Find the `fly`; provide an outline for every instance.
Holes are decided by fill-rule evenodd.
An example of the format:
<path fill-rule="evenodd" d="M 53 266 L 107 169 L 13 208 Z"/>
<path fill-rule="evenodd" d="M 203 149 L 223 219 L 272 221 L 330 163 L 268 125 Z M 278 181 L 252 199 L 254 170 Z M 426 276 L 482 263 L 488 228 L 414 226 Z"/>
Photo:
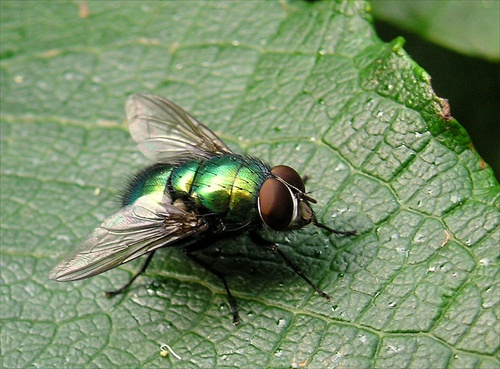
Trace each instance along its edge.
<path fill-rule="evenodd" d="M 330 296 L 313 283 L 289 257 L 275 243 L 265 240 L 258 232 L 262 230 L 287 231 L 299 229 L 311 223 L 331 233 L 349 236 L 356 235 L 357 231 L 338 231 L 319 222 L 311 206 L 317 202 L 306 193 L 304 181 L 293 168 L 283 165 L 272 167 L 257 158 L 235 154 L 216 134 L 174 103 L 164 98 L 149 94 L 137 94 L 129 97 L 126 104 L 126 110 L 131 136 L 137 142 L 139 150 L 155 164 L 137 173 L 131 180 L 122 197 L 122 208 L 109 217 L 84 240 L 50 272 L 49 278 L 58 281 L 74 281 L 94 276 L 144 255 L 146 259 L 139 271 L 120 289 L 105 293 L 109 297 L 124 292 L 140 274 L 144 273 L 157 250 L 164 247 L 179 246 L 194 261 L 211 272 L 222 281 L 228 297 L 234 324 L 240 322 L 236 301 L 231 293 L 224 275 L 192 253 L 204 248 L 222 236 L 249 231 L 251 240 L 278 255 L 321 296 L 329 300 Z"/>

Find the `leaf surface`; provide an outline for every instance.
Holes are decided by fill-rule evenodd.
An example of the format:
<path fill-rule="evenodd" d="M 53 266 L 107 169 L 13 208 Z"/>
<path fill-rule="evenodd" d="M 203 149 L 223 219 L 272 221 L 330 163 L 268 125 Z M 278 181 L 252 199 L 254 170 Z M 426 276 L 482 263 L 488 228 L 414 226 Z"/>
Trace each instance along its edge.
<path fill-rule="evenodd" d="M 401 38 L 386 45 L 377 38 L 364 2 L 288 2 L 198 2 L 187 6 L 181 2 L 36 2 L 1 2 L 1 88 L 1 354 L 3 367 L 165 367 L 188 368 L 305 367 L 498 368 L 499 330 L 498 245 L 500 241 L 499 186 L 487 164 L 476 153 L 466 133 L 450 115 L 447 106 L 432 92 L 428 75 L 403 52 Z M 318 201 L 315 208 L 324 223 L 345 230 L 358 229 L 357 237 L 330 236 L 311 226 L 286 235 L 267 234 L 316 282 L 333 297 L 331 304 L 320 298 L 281 261 L 244 238 L 220 241 L 201 255 L 224 273 L 239 304 L 242 323 L 234 327 L 221 281 L 188 260 L 178 248 L 159 251 L 147 272 L 128 293 L 108 300 L 101 292 L 122 286 L 140 265 L 135 262 L 86 280 L 61 284 L 48 280 L 48 271 L 81 239 L 116 210 L 119 193 L 128 176 L 149 163 L 135 148 L 126 128 L 123 106 L 127 95 L 145 90 L 170 98 L 214 130 L 235 150 L 254 155 L 275 164 L 288 164 L 309 177 L 307 187 Z M 181 359 L 160 356 L 160 344 L 168 344 Z"/>
<path fill-rule="evenodd" d="M 373 0 L 373 13 L 378 17 L 415 33 L 426 39 L 462 53 L 496 62 L 500 61 L 500 2 L 492 0 L 478 1 L 456 1 L 452 0 L 426 1 L 419 2 L 415 1 Z"/>

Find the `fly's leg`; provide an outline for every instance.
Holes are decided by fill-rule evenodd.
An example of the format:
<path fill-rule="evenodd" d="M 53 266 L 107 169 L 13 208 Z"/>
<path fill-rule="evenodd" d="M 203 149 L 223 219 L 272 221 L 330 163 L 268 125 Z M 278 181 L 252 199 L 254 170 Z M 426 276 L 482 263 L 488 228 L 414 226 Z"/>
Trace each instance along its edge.
<path fill-rule="evenodd" d="M 358 231 L 356 230 L 348 231 L 344 231 L 336 230 L 325 225 L 321 223 L 319 223 L 315 215 L 313 215 L 312 223 L 319 228 L 321 228 L 331 233 L 347 236 L 354 236 L 358 235 Z M 306 175 L 305 174 L 302 178 L 303 180 L 304 186 L 310 177 Z M 307 200 L 312 201 L 310 202 L 316 203 L 315 199 L 308 198 L 307 194 L 304 194 Z"/>
<path fill-rule="evenodd" d="M 304 280 L 320 295 L 330 302 L 331 298 L 327 293 L 323 291 L 306 276 L 302 271 L 297 264 L 296 264 L 279 248 L 277 244 L 266 240 L 256 232 L 250 232 L 250 236 L 253 242 L 258 245 L 266 247 L 270 251 L 275 254 L 278 254 L 294 272 L 298 275 Z"/>
<path fill-rule="evenodd" d="M 133 277 L 125 285 L 118 289 L 113 291 L 106 291 L 105 294 L 106 297 L 112 297 L 116 295 L 120 294 L 126 291 L 137 278 L 138 277 L 145 272 L 149 265 L 154 255 L 155 251 L 152 251 L 152 252 L 148 254 L 147 258 L 142 266 L 139 271 L 135 273 Z"/>
<path fill-rule="evenodd" d="M 323 224 L 318 222 L 316 218 L 314 217 L 312 223 L 319 228 L 321 228 L 328 231 L 328 232 L 340 235 L 349 236 L 355 236 L 359 233 L 358 232 L 357 230 L 347 231 L 342 231 L 336 230 L 327 226 Z"/>
<path fill-rule="evenodd" d="M 192 260 L 202 267 L 210 272 L 216 276 L 222 281 L 226 291 L 231 309 L 233 317 L 232 323 L 236 325 L 239 323 L 239 317 L 237 305 L 237 301 L 236 300 L 231 293 L 224 275 L 215 269 L 210 265 L 196 256 L 191 253 L 198 248 L 192 249 L 188 247 L 184 250 L 187 256 Z"/>

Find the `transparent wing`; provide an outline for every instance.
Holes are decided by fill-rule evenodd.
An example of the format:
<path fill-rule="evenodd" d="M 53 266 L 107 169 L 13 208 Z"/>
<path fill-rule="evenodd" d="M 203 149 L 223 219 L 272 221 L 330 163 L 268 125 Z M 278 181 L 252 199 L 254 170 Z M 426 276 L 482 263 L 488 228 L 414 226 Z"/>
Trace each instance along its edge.
<path fill-rule="evenodd" d="M 159 96 L 144 93 L 130 96 L 126 103 L 126 112 L 131 136 L 138 144 L 139 150 L 147 157 L 156 162 L 171 162 L 176 159 L 187 157 L 197 157 L 208 158 L 220 153 L 233 153 L 216 134 L 181 108 L 169 100 Z"/>
<path fill-rule="evenodd" d="M 147 195 L 140 197 L 134 204 L 125 207 L 107 219 L 97 228 L 68 256 L 50 272 L 49 278 L 58 281 L 71 281 L 94 276 L 159 248 L 164 247 L 184 238 L 204 232 L 208 229 L 208 225 L 201 217 L 197 217 L 194 213 L 184 211 L 170 204 L 170 200 L 165 195 L 165 200 L 160 204 Z"/>

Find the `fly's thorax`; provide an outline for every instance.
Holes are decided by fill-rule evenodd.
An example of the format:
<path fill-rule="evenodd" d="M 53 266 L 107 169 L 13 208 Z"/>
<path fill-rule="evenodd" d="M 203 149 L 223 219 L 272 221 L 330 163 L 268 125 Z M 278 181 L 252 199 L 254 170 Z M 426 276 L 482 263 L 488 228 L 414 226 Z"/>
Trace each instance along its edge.
<path fill-rule="evenodd" d="M 270 172 L 270 168 L 259 160 L 250 158 L 242 158 L 242 162 L 236 176 L 233 184 L 230 203 L 229 205 L 230 211 L 228 215 L 237 219 L 241 219 L 249 222 L 258 219 L 258 215 L 257 200 L 259 192 L 263 182 Z"/>
<path fill-rule="evenodd" d="M 156 164 L 138 172 L 129 182 L 122 196 L 122 206 L 132 205 L 136 200 L 145 195 L 155 195 L 149 197 L 156 199 L 159 203 L 162 199 L 166 184 L 175 166 L 168 164 Z"/>
<path fill-rule="evenodd" d="M 269 167 L 257 159 L 236 155 L 218 155 L 202 161 L 190 162 L 182 164 L 175 168 L 172 174 L 170 183 L 177 196 L 188 197 L 197 209 L 207 214 L 219 215 L 223 217 L 225 223 L 241 224 L 253 221 L 257 215 L 257 200 L 258 192 L 262 183 L 269 174 Z"/>

